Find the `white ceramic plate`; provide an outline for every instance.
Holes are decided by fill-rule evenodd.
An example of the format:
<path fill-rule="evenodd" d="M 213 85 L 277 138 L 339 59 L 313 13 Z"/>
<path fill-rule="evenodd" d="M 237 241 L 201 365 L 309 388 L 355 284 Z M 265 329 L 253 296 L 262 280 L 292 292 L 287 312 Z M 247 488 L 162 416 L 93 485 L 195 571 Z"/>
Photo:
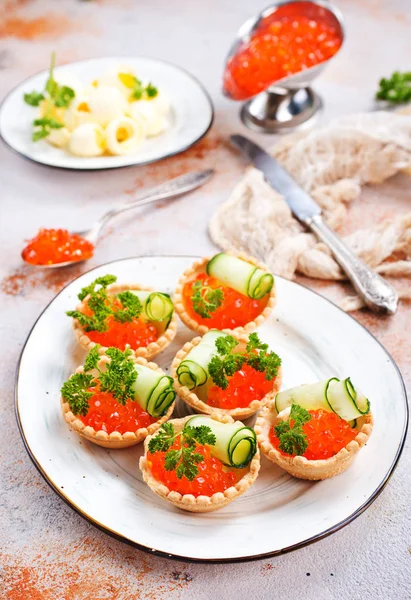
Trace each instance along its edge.
<path fill-rule="evenodd" d="M 32 142 L 32 122 L 35 117 L 35 109 L 24 102 L 23 97 L 25 93 L 43 89 L 48 75 L 47 70 L 30 77 L 11 91 L 2 104 L 0 111 L 0 134 L 6 144 L 22 156 L 45 165 L 69 169 L 89 170 L 113 168 L 150 163 L 182 152 L 202 138 L 209 129 L 213 120 L 213 106 L 210 98 L 200 82 L 187 72 L 172 64 L 158 60 L 142 57 L 121 57 L 117 58 L 101 58 L 82 61 L 60 66 L 55 69 L 56 74 L 67 72 L 76 75 L 83 83 L 89 83 L 106 72 L 110 65 L 123 64 L 132 67 L 141 79 L 151 81 L 169 97 L 172 108 L 169 129 L 159 136 L 146 140 L 135 153 L 125 156 L 107 156 L 88 158 L 77 157 L 64 150 L 53 147 L 44 141 Z"/>
<path fill-rule="evenodd" d="M 81 361 L 85 353 L 75 343 L 70 319 L 63 313 L 75 306 L 77 292 L 97 276 L 108 273 L 116 274 L 120 282 L 141 282 L 167 292 L 172 291 L 180 274 L 193 262 L 193 257 L 146 257 L 116 261 L 86 273 L 66 287 L 48 306 L 33 327 L 22 353 L 17 380 L 17 415 L 26 447 L 34 462 L 50 485 L 74 508 L 95 525 L 142 549 L 170 557 L 212 562 L 247 560 L 265 557 L 300 547 L 337 530 L 351 521 L 369 506 L 383 488 L 397 462 L 403 445 L 408 419 L 405 389 L 396 365 L 381 345 L 357 322 L 323 298 L 301 286 L 277 277 L 278 304 L 273 315 L 259 330 L 261 337 L 283 358 L 284 388 L 333 376 L 350 377 L 371 399 L 375 425 L 370 441 L 361 451 L 348 471 L 333 479 L 315 483 L 296 480 L 263 458 L 261 474 L 247 493 L 224 509 L 204 515 L 196 515 L 178 510 L 152 493 L 142 480 L 138 465 L 142 450 L 140 446 L 126 450 L 108 451 L 83 440 L 69 430 L 60 413 L 59 388 Z M 193 334 L 181 324 L 175 342 L 156 359 L 163 368 L 167 368 L 174 354 Z M 176 415 L 184 414 L 184 405 L 180 402 Z"/>

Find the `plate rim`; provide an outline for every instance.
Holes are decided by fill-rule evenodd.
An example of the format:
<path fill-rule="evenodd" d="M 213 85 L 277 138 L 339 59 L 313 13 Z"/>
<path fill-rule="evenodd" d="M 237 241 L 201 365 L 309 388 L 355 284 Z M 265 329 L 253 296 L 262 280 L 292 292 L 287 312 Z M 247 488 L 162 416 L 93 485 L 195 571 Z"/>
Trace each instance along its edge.
<path fill-rule="evenodd" d="M 16 149 L 4 138 L 1 127 L 0 128 L 0 138 L 8 149 L 18 156 L 32 163 L 43 166 L 43 167 L 78 173 L 83 172 L 87 173 L 100 171 L 122 169 L 143 166 L 155 163 L 178 155 L 186 151 L 206 136 L 210 130 L 215 120 L 215 113 L 214 104 L 210 94 L 202 82 L 188 70 L 170 61 L 165 60 L 143 55 L 133 56 L 135 57 L 120 55 L 122 56 L 106 56 L 90 58 L 74 61 L 60 65 L 55 68 L 90 62 L 97 60 L 113 60 L 142 59 L 151 60 L 169 66 L 173 67 L 183 72 L 196 83 L 204 95 L 209 105 L 210 111 L 210 119 L 205 131 L 193 141 L 182 148 L 158 158 L 151 159 L 143 162 L 139 161 L 131 164 L 110 166 L 84 168 L 72 167 L 54 164 L 50 164 L 32 157 Z M 11 94 L 15 92 L 19 87 L 38 75 L 47 72 L 47 69 L 42 69 L 27 77 L 15 85 L 7 94 L 0 103 L 0 115 Z"/>
<path fill-rule="evenodd" d="M 159 254 L 157 255 L 144 255 L 128 257 L 105 262 L 92 268 L 76 277 L 64 286 L 47 304 L 36 319 L 27 335 L 18 359 L 15 375 L 14 388 L 14 406 L 17 425 L 26 450 L 32 462 L 47 483 L 67 505 L 73 509 L 89 523 L 108 535 L 139 550 L 151 555 L 182 562 L 208 564 L 229 564 L 250 562 L 272 558 L 281 555 L 303 548 L 325 538 L 342 529 L 368 509 L 384 489 L 396 468 L 404 448 L 409 424 L 409 411 L 407 391 L 401 372 L 396 362 L 380 341 L 361 323 L 330 300 L 317 292 L 302 284 L 277 275 L 274 276 L 302 288 L 327 302 L 346 316 L 351 319 L 371 337 L 383 350 L 394 367 L 402 386 L 405 409 L 405 419 L 399 445 L 393 461 L 383 479 L 370 496 L 354 511 L 346 518 L 325 530 L 307 539 L 282 549 L 254 555 L 230 558 L 200 558 L 184 556 L 155 549 L 136 542 L 114 531 L 107 526 L 99 522 L 80 508 L 65 494 L 59 488 L 46 473 L 32 451 L 26 438 L 20 416 L 18 402 L 18 388 L 21 362 L 27 344 L 38 322 L 49 307 L 68 287 L 82 276 L 102 267 L 116 263 L 139 259 L 154 258 L 189 258 L 195 260 L 200 256 L 192 255 L 171 255 Z"/>

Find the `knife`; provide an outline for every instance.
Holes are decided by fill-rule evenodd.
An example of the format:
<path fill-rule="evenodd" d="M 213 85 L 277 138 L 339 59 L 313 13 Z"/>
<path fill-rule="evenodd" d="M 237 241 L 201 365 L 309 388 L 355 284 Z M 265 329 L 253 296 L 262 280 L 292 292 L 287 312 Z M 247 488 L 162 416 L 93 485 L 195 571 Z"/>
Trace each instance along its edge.
<path fill-rule="evenodd" d="M 344 271 L 355 289 L 369 308 L 376 312 L 395 313 L 398 305 L 398 295 L 395 289 L 354 254 L 349 248 L 323 220 L 321 209 L 311 197 L 300 187 L 286 170 L 275 159 L 259 146 L 247 138 L 241 135 L 233 135 L 229 138 L 233 146 L 241 151 L 244 156 L 259 170 L 263 173 L 268 184 L 283 196 L 293 213 L 299 221 L 308 227 L 331 251 L 335 259 Z"/>

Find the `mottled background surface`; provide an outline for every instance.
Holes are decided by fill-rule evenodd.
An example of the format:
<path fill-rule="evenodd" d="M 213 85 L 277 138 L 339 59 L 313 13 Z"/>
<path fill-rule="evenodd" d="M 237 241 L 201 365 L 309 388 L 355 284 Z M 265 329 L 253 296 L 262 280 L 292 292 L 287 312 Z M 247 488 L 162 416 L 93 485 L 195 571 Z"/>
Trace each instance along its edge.
<path fill-rule="evenodd" d="M 206 232 L 207 220 L 241 175 L 244 165 L 226 145 L 227 135 L 241 129 L 236 106 L 221 97 L 219 86 L 223 57 L 238 25 L 269 1 L 223 0 L 158 0 L 150 3 L 127 0 L 1 0 L 0 5 L 0 74 L 1 98 L 22 79 L 46 67 L 52 49 L 57 51 L 59 63 L 99 56 L 139 54 L 167 59 L 188 69 L 205 83 L 216 105 L 216 121 L 207 138 L 182 155 L 152 166 L 102 173 L 75 173 L 52 170 L 23 160 L 0 144 L 1 253 L 0 280 L 2 362 L 0 408 L 0 598 L 7 600 L 142 600 L 275 599 L 405 599 L 410 597 L 411 548 L 409 491 L 411 486 L 409 445 L 387 487 L 367 512 L 343 530 L 307 548 L 271 560 L 228 566 L 191 565 L 150 557 L 97 531 L 64 504 L 40 477 L 26 453 L 15 423 L 13 400 L 14 373 L 18 357 L 32 323 L 58 290 L 84 269 L 116 258 L 148 254 L 203 254 L 214 250 Z M 337 3 L 346 16 L 348 36 L 344 49 L 315 85 L 326 101 L 325 120 L 335 115 L 370 109 L 377 80 L 393 71 L 411 69 L 410 1 L 341 0 Z M 49 274 L 38 274 L 23 266 L 18 256 L 23 244 L 40 226 L 82 228 L 113 204 L 132 198 L 136 192 L 182 172 L 212 166 L 218 173 L 209 186 L 175 202 L 141 210 L 108 228 L 93 260 L 86 266 Z M 357 228 L 362 221 L 377 222 L 399 211 L 409 210 L 411 181 L 402 175 L 379 187 L 366 189 L 351 213 L 347 231 Z M 411 306 L 402 304 L 395 318 L 378 318 L 364 311 L 354 314 L 387 348 L 398 363 L 408 385 L 411 379 Z M 342 294 L 340 286 L 303 281 L 332 298 Z M 274 138 L 262 137 L 260 141 L 268 146 Z"/>

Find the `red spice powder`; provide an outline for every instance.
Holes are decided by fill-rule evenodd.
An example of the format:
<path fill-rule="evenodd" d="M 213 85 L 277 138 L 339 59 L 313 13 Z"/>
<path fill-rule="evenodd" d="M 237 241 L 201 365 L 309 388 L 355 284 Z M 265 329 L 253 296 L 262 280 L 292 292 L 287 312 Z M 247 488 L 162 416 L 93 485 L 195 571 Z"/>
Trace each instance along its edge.
<path fill-rule="evenodd" d="M 214 168 L 216 163 L 216 153 L 225 148 L 225 141 L 219 136 L 212 131 L 200 141 L 184 152 L 176 156 L 161 161 L 161 165 L 154 164 L 145 166 L 145 177 L 137 179 L 131 188 L 124 190 L 127 195 L 133 195 L 143 187 L 145 186 L 145 180 L 153 179 L 153 185 L 163 182 L 166 174 L 167 178 L 177 177 L 196 169 Z"/>
<path fill-rule="evenodd" d="M 0 38 L 12 37 L 27 40 L 33 40 L 39 38 L 57 38 L 66 33 L 71 29 L 71 23 L 69 19 L 61 15 L 52 14 L 36 18 L 30 18 L 15 16 L 6 17 L 0 19 Z"/>
<path fill-rule="evenodd" d="M 65 268 L 47 271 L 39 271 L 32 268 L 24 266 L 16 269 L 11 273 L 0 281 L 0 292 L 6 295 L 13 296 L 18 296 L 25 295 L 37 287 L 43 287 L 58 293 L 61 289 L 66 285 L 81 274 L 86 268 L 79 265 L 74 265 Z"/>

